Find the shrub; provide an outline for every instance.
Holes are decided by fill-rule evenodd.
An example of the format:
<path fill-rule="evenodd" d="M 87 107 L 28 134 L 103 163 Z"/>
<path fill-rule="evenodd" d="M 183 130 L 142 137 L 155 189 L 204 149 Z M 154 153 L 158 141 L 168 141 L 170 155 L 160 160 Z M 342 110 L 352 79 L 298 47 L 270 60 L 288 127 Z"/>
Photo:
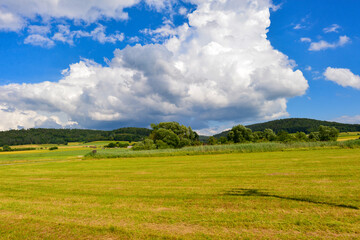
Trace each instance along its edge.
<path fill-rule="evenodd" d="M 7 145 L 4 145 L 3 147 L 3 151 L 12 151 L 11 147 Z"/>
<path fill-rule="evenodd" d="M 55 150 L 59 149 L 58 148 L 57 146 L 54 146 L 49 148 L 50 151 Z"/>
<path fill-rule="evenodd" d="M 156 145 L 155 145 L 153 140 L 149 139 L 145 139 L 144 141 L 136 144 L 134 146 L 132 149 L 136 151 L 137 150 L 151 150 L 156 149 Z"/>

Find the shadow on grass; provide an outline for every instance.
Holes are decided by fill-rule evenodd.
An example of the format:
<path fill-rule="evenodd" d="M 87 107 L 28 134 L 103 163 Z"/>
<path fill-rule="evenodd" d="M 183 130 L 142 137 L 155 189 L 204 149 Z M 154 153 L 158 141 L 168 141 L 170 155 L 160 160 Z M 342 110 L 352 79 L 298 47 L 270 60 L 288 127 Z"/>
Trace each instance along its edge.
<path fill-rule="evenodd" d="M 226 192 L 224 195 L 231 196 L 244 196 L 265 197 L 271 197 L 281 199 L 296 201 L 303 202 L 325 205 L 337 207 L 360 210 L 359 209 L 359 208 L 355 206 L 343 204 L 330 203 L 321 201 L 317 201 L 306 198 L 294 197 L 278 196 L 280 195 L 271 194 L 264 192 L 259 191 L 261 190 L 255 189 L 250 189 L 236 188 Z"/>

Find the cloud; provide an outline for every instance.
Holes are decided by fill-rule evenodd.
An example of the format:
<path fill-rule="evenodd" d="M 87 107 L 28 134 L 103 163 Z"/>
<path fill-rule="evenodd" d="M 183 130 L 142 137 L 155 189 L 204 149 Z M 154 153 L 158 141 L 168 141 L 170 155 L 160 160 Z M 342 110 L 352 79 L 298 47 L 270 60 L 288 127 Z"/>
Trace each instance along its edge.
<path fill-rule="evenodd" d="M 176 14 L 186 14 L 187 9 L 182 6 L 177 0 L 119 0 L 87 1 L 81 0 L 77 1 L 61 0 L 52 0 L 48 1 L 40 0 L 2 0 L 0 4 L 0 31 L 12 31 L 19 32 L 23 29 L 30 35 L 26 37 L 26 43 L 48 48 L 54 45 L 51 43 L 62 42 L 74 46 L 74 38 L 88 37 L 103 44 L 108 43 L 115 43 L 119 41 L 123 41 L 125 37 L 124 34 L 117 31 L 111 34 L 105 34 L 106 27 L 100 23 L 101 20 L 103 24 L 111 20 L 120 21 L 129 19 L 128 13 L 124 9 L 140 4 L 145 4 L 149 7 L 158 11 L 164 11 L 172 16 Z M 97 26 L 92 32 L 88 32 L 83 29 L 93 24 L 97 24 Z M 81 30 L 71 31 L 69 26 L 73 24 Z M 28 25 L 35 22 L 40 25 Z M 53 33 L 54 28 L 59 31 Z"/>
<path fill-rule="evenodd" d="M 94 30 L 89 33 L 85 33 L 84 37 L 85 36 L 91 37 L 94 40 L 99 42 L 103 44 L 106 43 L 115 43 L 118 41 L 123 41 L 124 39 L 124 34 L 122 33 L 117 32 L 117 33 L 110 35 L 107 36 L 105 33 L 106 27 L 100 24 L 94 29 Z"/>
<path fill-rule="evenodd" d="M 25 44 L 30 44 L 36 46 L 40 46 L 46 48 L 50 48 L 54 46 L 56 44 L 52 40 L 48 38 L 38 34 L 33 34 L 26 37 L 26 39 L 24 41 Z"/>
<path fill-rule="evenodd" d="M 305 38 L 301 38 L 300 41 L 303 42 L 311 42 L 313 41 L 309 38 L 303 37 Z"/>
<path fill-rule="evenodd" d="M 32 34 L 36 34 L 45 35 L 51 33 L 51 27 L 48 25 L 32 25 L 30 26 L 29 26 L 27 30 L 28 30 L 28 33 Z"/>
<path fill-rule="evenodd" d="M 318 42 L 311 42 L 311 44 L 309 48 L 309 51 L 319 51 L 329 49 L 334 49 L 340 47 L 341 47 L 347 44 L 351 41 L 349 37 L 345 36 L 341 36 L 339 39 L 339 41 L 334 43 L 330 43 L 326 41 L 322 40 Z"/>
<path fill-rule="evenodd" d="M 350 116 L 345 116 L 347 115 L 343 116 L 342 116 L 333 120 L 333 121 L 342 123 L 355 124 L 360 124 L 360 115 Z"/>
<path fill-rule="evenodd" d="M 30 111 L 38 116 L 51 116 L 61 114 L 64 121 L 73 121 L 79 123 L 78 127 L 93 128 L 114 128 L 124 126 L 148 126 L 151 122 L 168 121 L 178 121 L 198 129 L 208 128 L 210 122 L 241 122 L 251 120 L 265 120 L 287 116 L 287 99 L 305 94 L 308 84 L 301 71 L 294 69 L 294 63 L 286 56 L 273 48 L 266 36 L 270 25 L 270 0 L 250 0 L 246 1 L 230 0 L 219 1 L 191 0 L 198 8 L 188 15 L 188 23 L 172 29 L 163 43 L 129 46 L 121 50 L 117 49 L 106 67 L 86 59 L 74 64 L 65 71 L 62 79 L 57 82 L 45 82 L 34 84 L 13 84 L 0 86 L 0 97 L 5 107 L 16 112 Z M 11 126 L 1 125 L 3 131 Z M 0 110 L 0 116 L 5 115 L 4 110 Z M 32 120 L 25 128 L 33 125 Z"/>
<path fill-rule="evenodd" d="M 332 81 L 344 87 L 351 87 L 360 90 L 360 76 L 353 74 L 349 69 L 339 68 L 334 68 L 328 67 L 325 72 L 324 75 L 325 76 L 327 80 Z"/>
<path fill-rule="evenodd" d="M 4 10 L 0 8 L 0 31 L 17 31 L 21 29 L 25 26 L 25 22 L 22 18 L 15 14 Z"/>
<path fill-rule="evenodd" d="M 41 0 L 2 0 L 0 7 L 0 30 L 15 31 L 21 30 L 26 25 L 29 20 L 41 17 L 42 21 L 47 23 L 53 19 L 68 19 L 76 21 L 74 22 L 94 23 L 105 19 L 124 20 L 128 19 L 128 13 L 123 11 L 126 8 L 131 7 L 141 2 L 141 0 L 114 0 L 94 1 L 80 0 L 76 1 L 62 0 L 51 0 L 47 1 Z M 145 0 L 144 2 L 148 5 L 158 10 L 169 8 L 171 7 L 174 0 Z"/>
<path fill-rule="evenodd" d="M 310 15 L 306 15 L 308 16 L 303 17 L 300 22 L 301 23 L 294 24 L 294 23 L 291 25 L 296 25 L 292 28 L 295 30 L 299 30 L 303 29 L 308 28 L 309 23 L 308 20 L 310 17 Z"/>
<path fill-rule="evenodd" d="M 42 113 L 29 110 L 20 110 L 12 109 L 8 107 L 4 104 L 0 104 L 0 111 L 2 120 L 0 123 L 0 129 L 17 129 L 38 127 L 49 128 L 67 128 L 76 127 L 78 123 L 71 121 L 67 121 L 63 119 L 55 114 L 49 116 L 45 113 Z"/>
<path fill-rule="evenodd" d="M 61 24 L 57 26 L 57 30 L 51 38 L 53 39 L 51 40 L 58 41 L 64 43 L 66 43 L 70 45 L 74 45 L 74 38 L 77 32 L 73 31 L 70 30 L 70 26 L 68 25 Z"/>
<path fill-rule="evenodd" d="M 55 46 L 55 42 L 59 42 L 66 43 L 70 45 L 74 45 L 74 39 L 82 38 L 86 37 L 91 38 L 95 41 L 97 41 L 102 44 L 109 43 L 115 43 L 119 41 L 123 41 L 125 37 L 123 33 L 117 32 L 113 34 L 107 35 L 106 32 L 106 27 L 100 24 L 98 24 L 96 28 L 89 32 L 80 30 L 75 31 L 71 31 L 70 26 L 68 25 L 61 24 L 57 26 L 57 31 L 51 37 L 50 35 L 51 31 L 49 26 L 29 26 L 28 32 L 32 34 L 27 37 L 24 41 L 25 44 L 30 44 L 43 47 L 48 48 Z"/>
<path fill-rule="evenodd" d="M 293 29 L 298 30 L 300 29 L 304 29 L 306 27 L 300 24 L 296 24 Z"/>
<path fill-rule="evenodd" d="M 331 33 L 333 32 L 338 33 L 338 29 L 342 28 L 337 24 L 332 24 L 332 25 L 328 27 L 323 29 L 324 33 Z"/>
<path fill-rule="evenodd" d="M 100 19 L 104 19 L 109 18 L 119 20 L 128 18 L 127 14 L 123 10 L 124 8 L 132 6 L 140 1 L 136 0 L 124 0 L 116 1 L 118 0 L 95 1 L 76 1 L 76 2 L 64 0 L 51 1 L 33 0 L 22 1 L 20 0 L 2 0 L 1 7 L 8 10 L 8 12 L 17 16 L 24 21 L 27 19 L 34 19 L 38 16 L 41 16 L 44 21 L 49 20 L 52 18 L 64 18 L 92 23 Z"/>

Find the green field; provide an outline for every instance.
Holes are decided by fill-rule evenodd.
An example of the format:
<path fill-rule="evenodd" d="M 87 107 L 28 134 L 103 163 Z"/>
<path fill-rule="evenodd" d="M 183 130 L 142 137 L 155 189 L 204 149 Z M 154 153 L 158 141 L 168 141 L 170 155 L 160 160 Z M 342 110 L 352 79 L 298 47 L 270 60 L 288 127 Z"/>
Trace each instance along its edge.
<path fill-rule="evenodd" d="M 108 159 L 82 159 L 77 157 L 90 149 L 76 148 L 72 150 L 66 148 L 52 152 L 14 153 L 2 153 L 0 160 L 0 239 L 310 239 L 359 239 L 360 232 L 360 149 L 337 149 L 327 148 L 314 150 L 296 149 L 290 151 L 189 156 L 128 158 Z M 29 160 L 24 162 L 20 161 L 25 155 Z"/>
<path fill-rule="evenodd" d="M 339 138 L 338 136 L 338 141 L 345 141 L 357 139 L 360 139 L 360 132 L 343 132 L 345 133 L 340 133 Z"/>

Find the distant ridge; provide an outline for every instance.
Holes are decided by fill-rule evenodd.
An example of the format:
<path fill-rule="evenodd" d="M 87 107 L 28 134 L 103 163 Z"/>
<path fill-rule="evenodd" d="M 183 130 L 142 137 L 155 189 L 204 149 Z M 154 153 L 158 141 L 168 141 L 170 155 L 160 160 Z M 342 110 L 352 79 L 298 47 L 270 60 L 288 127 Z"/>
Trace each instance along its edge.
<path fill-rule="evenodd" d="M 290 133 L 303 132 L 308 133 L 318 131 L 319 126 L 323 125 L 324 126 L 328 126 L 335 127 L 341 132 L 355 132 L 360 131 L 360 124 L 347 124 L 335 122 L 317 120 L 313 119 L 301 118 L 290 118 L 288 119 L 283 119 L 271 121 L 263 123 L 254 124 L 246 126 L 253 131 L 262 131 L 268 128 L 272 130 L 277 133 L 282 130 L 286 131 Z M 228 131 L 224 131 L 224 132 L 214 135 L 214 137 L 219 138 L 223 136 L 227 136 Z"/>
<path fill-rule="evenodd" d="M 144 128 L 127 127 L 109 131 L 96 130 L 80 129 L 44 129 L 38 128 L 34 129 L 1 131 L 0 134 L 0 147 L 6 145 L 15 145 L 38 144 L 66 144 L 69 142 L 81 142 L 102 141 L 106 140 L 119 141 L 139 141 L 143 139 L 149 135 L 151 131 L 150 129 Z"/>

